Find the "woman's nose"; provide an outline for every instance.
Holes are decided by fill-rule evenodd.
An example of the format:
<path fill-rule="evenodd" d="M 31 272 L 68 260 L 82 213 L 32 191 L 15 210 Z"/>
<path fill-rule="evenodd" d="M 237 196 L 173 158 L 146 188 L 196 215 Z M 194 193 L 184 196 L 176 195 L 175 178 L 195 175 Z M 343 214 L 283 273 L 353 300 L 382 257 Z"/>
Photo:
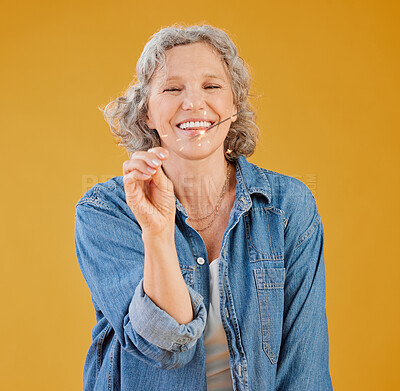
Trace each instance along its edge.
<path fill-rule="evenodd" d="M 186 91 L 183 98 L 182 107 L 185 110 L 200 110 L 205 108 L 205 103 L 203 91 L 197 89 L 195 90 Z"/>

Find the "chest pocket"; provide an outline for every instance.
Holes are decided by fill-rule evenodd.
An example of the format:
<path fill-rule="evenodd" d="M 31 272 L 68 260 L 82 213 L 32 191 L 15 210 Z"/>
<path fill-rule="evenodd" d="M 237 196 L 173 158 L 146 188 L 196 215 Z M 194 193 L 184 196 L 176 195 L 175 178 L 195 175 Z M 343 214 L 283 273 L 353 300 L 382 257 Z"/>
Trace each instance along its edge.
<path fill-rule="evenodd" d="M 186 284 L 193 288 L 194 287 L 195 277 L 195 267 L 190 265 L 180 265 L 181 271 L 182 274 Z"/>
<path fill-rule="evenodd" d="M 262 268 L 254 270 L 254 274 L 257 291 L 260 315 L 262 338 L 262 346 L 265 353 L 273 364 L 277 364 L 280 349 L 282 333 L 284 300 L 284 292 L 285 268 Z"/>
<path fill-rule="evenodd" d="M 285 219 L 279 210 L 278 210 L 273 207 L 267 207 L 265 208 L 253 208 L 244 216 L 247 244 L 250 262 L 256 262 L 261 260 L 274 261 L 284 260 L 284 235 Z"/>

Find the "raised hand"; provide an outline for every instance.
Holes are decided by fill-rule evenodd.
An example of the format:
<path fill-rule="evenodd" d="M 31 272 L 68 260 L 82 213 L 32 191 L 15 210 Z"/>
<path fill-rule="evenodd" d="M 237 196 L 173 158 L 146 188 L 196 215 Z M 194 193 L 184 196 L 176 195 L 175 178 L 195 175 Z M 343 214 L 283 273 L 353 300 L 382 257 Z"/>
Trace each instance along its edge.
<path fill-rule="evenodd" d="M 138 151 L 133 154 L 130 159 L 123 163 L 123 179 L 126 198 L 126 202 L 131 209 L 145 234 L 153 234 L 157 235 L 167 230 L 174 230 L 176 208 L 173 184 L 162 169 L 162 162 L 168 158 L 168 152 L 165 148 L 157 147 L 144 151 Z"/>

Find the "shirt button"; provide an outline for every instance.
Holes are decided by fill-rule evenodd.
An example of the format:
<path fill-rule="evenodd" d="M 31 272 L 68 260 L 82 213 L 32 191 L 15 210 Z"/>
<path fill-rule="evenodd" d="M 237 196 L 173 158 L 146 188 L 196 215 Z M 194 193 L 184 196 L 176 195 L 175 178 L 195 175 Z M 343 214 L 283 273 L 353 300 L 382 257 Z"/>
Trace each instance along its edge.
<path fill-rule="evenodd" d="M 197 262 L 199 265 L 203 265 L 205 262 L 204 258 L 200 257 L 197 258 Z"/>

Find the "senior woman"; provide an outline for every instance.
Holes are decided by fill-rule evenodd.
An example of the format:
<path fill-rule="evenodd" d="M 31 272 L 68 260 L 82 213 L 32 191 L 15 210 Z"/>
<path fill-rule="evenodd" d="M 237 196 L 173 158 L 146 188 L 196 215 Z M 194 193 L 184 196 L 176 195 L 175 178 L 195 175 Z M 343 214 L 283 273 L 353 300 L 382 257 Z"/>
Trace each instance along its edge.
<path fill-rule="evenodd" d="M 328 336 L 325 306 L 325 288 L 322 223 L 313 195 L 305 185 L 297 179 L 264 169 L 250 163 L 246 159 L 255 149 L 258 131 L 248 100 L 249 76 L 235 46 L 225 32 L 210 26 L 175 26 L 160 30 L 147 43 L 137 65 L 137 82 L 129 87 L 124 95 L 107 105 L 103 112 L 112 130 L 131 157 L 123 165 L 123 175 L 95 185 L 77 202 L 75 241 L 79 264 L 90 290 L 97 320 L 84 366 L 83 385 L 85 390 L 258 390 L 332 390 L 328 361 Z"/>

